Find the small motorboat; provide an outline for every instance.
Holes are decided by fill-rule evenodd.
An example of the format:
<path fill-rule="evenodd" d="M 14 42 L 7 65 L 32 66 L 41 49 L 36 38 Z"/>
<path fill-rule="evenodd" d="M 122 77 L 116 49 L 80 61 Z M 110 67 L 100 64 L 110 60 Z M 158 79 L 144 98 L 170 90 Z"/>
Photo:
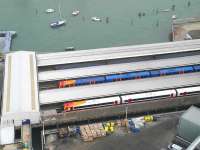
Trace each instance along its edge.
<path fill-rule="evenodd" d="M 176 19 L 177 18 L 176 15 L 172 15 L 172 19 Z"/>
<path fill-rule="evenodd" d="M 184 39 L 185 40 L 192 40 L 192 38 L 190 34 L 186 33 Z"/>
<path fill-rule="evenodd" d="M 75 50 L 75 47 L 67 47 L 66 46 L 65 51 L 71 51 Z"/>
<path fill-rule="evenodd" d="M 48 9 L 47 8 L 45 12 L 47 13 L 51 13 L 55 12 L 55 10 L 51 8 Z"/>
<path fill-rule="evenodd" d="M 169 9 L 162 9 L 158 11 L 162 12 L 169 12 L 171 10 Z"/>
<path fill-rule="evenodd" d="M 76 10 L 71 13 L 73 14 L 71 15 L 76 16 L 80 14 L 80 11 L 78 10 Z"/>
<path fill-rule="evenodd" d="M 92 17 L 91 20 L 96 22 L 100 22 L 102 20 L 98 17 Z"/>
<path fill-rule="evenodd" d="M 53 22 L 49 25 L 53 28 L 54 28 L 62 26 L 67 22 L 65 20 L 61 20 L 59 21 Z"/>

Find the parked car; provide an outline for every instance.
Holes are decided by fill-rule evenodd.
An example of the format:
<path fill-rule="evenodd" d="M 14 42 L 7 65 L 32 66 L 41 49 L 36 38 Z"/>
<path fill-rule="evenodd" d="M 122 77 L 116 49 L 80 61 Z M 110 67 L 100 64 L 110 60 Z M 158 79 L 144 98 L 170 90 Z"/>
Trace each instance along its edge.
<path fill-rule="evenodd" d="M 184 149 L 180 146 L 176 144 L 169 144 L 168 147 L 169 150 L 182 150 Z"/>

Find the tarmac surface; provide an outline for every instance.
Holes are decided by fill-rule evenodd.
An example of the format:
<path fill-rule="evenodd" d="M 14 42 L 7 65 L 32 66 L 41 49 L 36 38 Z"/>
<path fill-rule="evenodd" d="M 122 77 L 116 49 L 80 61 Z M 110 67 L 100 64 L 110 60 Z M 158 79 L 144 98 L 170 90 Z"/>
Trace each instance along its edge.
<path fill-rule="evenodd" d="M 170 144 L 174 137 L 176 132 L 176 126 L 178 122 L 178 116 L 174 116 L 172 117 L 168 117 L 160 118 L 157 122 L 151 123 L 150 123 L 145 127 L 138 133 L 135 134 L 131 132 L 126 132 L 128 131 L 121 128 L 117 129 L 114 133 L 105 137 L 99 138 L 91 142 L 84 142 L 79 139 L 81 138 L 70 138 L 62 139 L 56 142 L 50 146 L 52 150 L 62 150 L 66 149 L 75 150 L 81 149 L 82 150 L 132 150 L 130 149 L 139 150 L 166 150 L 168 145 L 169 144 Z"/>
<path fill-rule="evenodd" d="M 3 73 L 4 67 L 3 63 L 0 63 L 0 95 L 2 93 L 3 81 Z"/>

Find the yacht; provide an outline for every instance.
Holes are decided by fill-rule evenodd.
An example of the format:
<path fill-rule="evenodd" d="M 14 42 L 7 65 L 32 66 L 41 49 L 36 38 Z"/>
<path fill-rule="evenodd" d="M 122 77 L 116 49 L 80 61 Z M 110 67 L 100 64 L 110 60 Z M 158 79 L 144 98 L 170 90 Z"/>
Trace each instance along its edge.
<path fill-rule="evenodd" d="M 76 16 L 80 14 L 80 11 L 78 10 L 76 10 L 71 13 L 73 14 L 71 15 Z"/>
<path fill-rule="evenodd" d="M 91 18 L 93 22 L 94 20 L 95 22 L 99 21 L 100 23 L 101 19 L 98 17 L 93 17 Z"/>
<path fill-rule="evenodd" d="M 176 19 L 177 18 L 176 15 L 172 15 L 172 19 Z"/>
<path fill-rule="evenodd" d="M 62 26 L 67 22 L 64 20 L 60 20 L 55 22 L 50 23 L 50 26 L 53 28 Z"/>
<path fill-rule="evenodd" d="M 46 9 L 46 13 L 51 13 L 55 12 L 55 10 L 50 8 L 48 9 Z"/>

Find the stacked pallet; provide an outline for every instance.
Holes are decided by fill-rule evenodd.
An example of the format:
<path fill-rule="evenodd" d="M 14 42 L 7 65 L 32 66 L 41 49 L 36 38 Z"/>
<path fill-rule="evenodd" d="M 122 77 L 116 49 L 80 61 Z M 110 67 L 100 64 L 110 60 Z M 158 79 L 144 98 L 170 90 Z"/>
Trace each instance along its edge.
<path fill-rule="evenodd" d="M 80 130 L 81 136 L 84 142 L 85 141 L 93 141 L 93 139 L 100 137 L 106 136 L 106 132 L 104 131 L 102 123 L 97 123 L 93 124 L 85 125 L 80 126 Z"/>
<path fill-rule="evenodd" d="M 120 120 L 116 120 L 116 125 L 119 127 L 127 127 L 128 125 L 128 120 L 127 119 L 124 119 Z"/>

